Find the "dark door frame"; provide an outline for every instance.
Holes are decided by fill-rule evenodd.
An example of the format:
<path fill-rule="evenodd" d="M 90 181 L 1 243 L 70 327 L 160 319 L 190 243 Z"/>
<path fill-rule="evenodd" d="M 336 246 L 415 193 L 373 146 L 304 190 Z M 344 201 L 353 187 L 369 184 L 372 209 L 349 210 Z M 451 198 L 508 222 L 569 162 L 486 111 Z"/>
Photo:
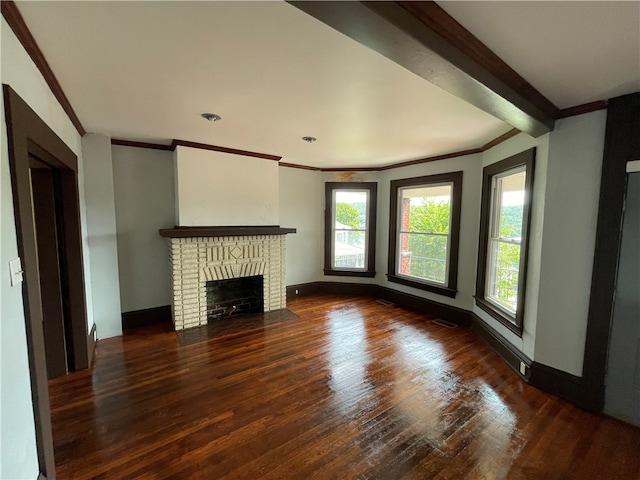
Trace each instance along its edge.
<path fill-rule="evenodd" d="M 610 330 L 613 312 L 617 268 L 620 251 L 620 241 L 626 183 L 627 179 L 626 166 L 627 161 L 640 159 L 640 93 L 634 93 L 609 100 L 608 106 L 595 246 L 582 378 L 581 383 L 581 405 L 588 410 L 598 413 L 602 412 L 604 404 L 606 368 L 610 337 Z"/>
<path fill-rule="evenodd" d="M 38 458 L 40 471 L 49 479 L 55 479 L 55 468 L 44 339 L 42 321 L 42 311 L 29 166 L 29 154 L 51 166 L 60 184 L 60 192 L 63 256 L 60 261 L 66 266 L 70 322 L 72 327 L 73 358 L 76 370 L 88 368 L 90 347 L 87 332 L 87 323 L 77 174 L 78 164 L 76 155 L 18 95 L 10 86 L 3 85 L 7 129 L 9 162 L 13 194 L 18 250 L 23 266 L 25 280 L 22 285 L 27 339 Z"/>

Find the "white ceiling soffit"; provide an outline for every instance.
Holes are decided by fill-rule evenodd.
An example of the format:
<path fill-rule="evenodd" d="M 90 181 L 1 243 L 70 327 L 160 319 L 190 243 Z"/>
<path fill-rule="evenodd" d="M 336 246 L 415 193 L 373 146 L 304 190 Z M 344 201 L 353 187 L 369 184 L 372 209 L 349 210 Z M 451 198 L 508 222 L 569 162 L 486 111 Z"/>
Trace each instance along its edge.
<path fill-rule="evenodd" d="M 167 143 L 174 138 L 283 156 L 283 162 L 320 167 L 372 167 L 479 147 L 511 129 L 509 125 L 464 102 L 284 2 L 18 2 L 19 9 L 86 130 L 128 140 Z M 213 112 L 223 117 L 221 122 L 210 123 L 199 117 L 202 112 Z M 307 135 L 319 139 L 311 145 L 300 139 Z"/>
<path fill-rule="evenodd" d="M 439 5 L 504 61 L 557 106 L 561 109 L 640 91 L 640 1 L 503 1 L 485 2 L 463 1 L 438 1 Z"/>

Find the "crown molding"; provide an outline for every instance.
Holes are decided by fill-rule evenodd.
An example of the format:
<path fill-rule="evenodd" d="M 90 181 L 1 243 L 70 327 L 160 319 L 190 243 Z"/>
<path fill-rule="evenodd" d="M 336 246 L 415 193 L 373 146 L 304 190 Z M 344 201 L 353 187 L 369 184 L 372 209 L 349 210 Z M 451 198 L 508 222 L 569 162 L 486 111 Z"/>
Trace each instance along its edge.
<path fill-rule="evenodd" d="M 574 106 L 563 109 L 558 111 L 557 119 L 580 115 L 600 110 L 606 110 L 608 107 L 608 100 L 601 100 Z"/>
<path fill-rule="evenodd" d="M 314 171 L 321 171 L 321 169 L 322 168 L 309 166 L 290 163 L 283 162 L 279 162 L 279 166 L 281 167 L 285 167 L 299 169 Z"/>
<path fill-rule="evenodd" d="M 86 132 L 63 90 L 33 36 L 27 26 L 19 10 L 14 1 L 10 0 L 2 0 L 0 3 L 0 9 L 3 16 L 14 33 L 42 75 L 45 81 L 78 132 L 80 136 L 85 136 Z"/>
<path fill-rule="evenodd" d="M 111 143 L 112 145 L 121 146 L 140 148 L 154 149 L 159 150 L 172 151 L 173 149 L 171 145 L 167 145 L 147 142 L 143 142 L 126 140 L 122 139 L 112 138 Z"/>
<path fill-rule="evenodd" d="M 175 150 L 176 147 L 181 146 L 193 148 L 213 151 L 258 158 L 275 161 L 279 161 L 282 157 L 268 154 L 243 150 L 207 144 L 176 139 L 174 139 L 170 147 L 171 150 Z"/>

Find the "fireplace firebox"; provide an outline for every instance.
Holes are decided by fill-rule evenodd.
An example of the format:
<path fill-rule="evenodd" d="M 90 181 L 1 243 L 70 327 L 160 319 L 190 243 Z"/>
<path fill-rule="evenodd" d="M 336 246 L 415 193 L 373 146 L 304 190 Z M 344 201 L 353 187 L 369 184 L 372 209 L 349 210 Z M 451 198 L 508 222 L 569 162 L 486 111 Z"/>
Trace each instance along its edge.
<path fill-rule="evenodd" d="M 261 275 L 251 276 L 227 279 L 206 282 L 207 310 L 207 320 L 210 322 L 226 318 L 239 313 L 256 313 L 263 312 L 263 303 L 264 282 L 262 274 Z"/>

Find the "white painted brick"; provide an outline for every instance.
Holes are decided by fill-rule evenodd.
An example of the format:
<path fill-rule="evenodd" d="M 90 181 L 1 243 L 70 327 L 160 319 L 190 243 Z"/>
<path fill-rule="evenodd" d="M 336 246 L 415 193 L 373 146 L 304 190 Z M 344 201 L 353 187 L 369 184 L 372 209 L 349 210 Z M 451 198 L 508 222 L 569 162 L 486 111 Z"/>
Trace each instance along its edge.
<path fill-rule="evenodd" d="M 170 239 L 169 246 L 169 259 L 170 277 L 172 281 L 171 288 L 174 300 L 172 307 L 175 329 L 181 329 L 206 324 L 206 281 L 244 276 L 264 275 L 264 308 L 266 312 L 284 308 L 286 303 L 285 266 L 285 236 L 252 235 L 253 236 L 201 237 Z M 241 252 L 234 250 L 234 255 L 229 251 L 237 246 L 241 248 Z"/>

